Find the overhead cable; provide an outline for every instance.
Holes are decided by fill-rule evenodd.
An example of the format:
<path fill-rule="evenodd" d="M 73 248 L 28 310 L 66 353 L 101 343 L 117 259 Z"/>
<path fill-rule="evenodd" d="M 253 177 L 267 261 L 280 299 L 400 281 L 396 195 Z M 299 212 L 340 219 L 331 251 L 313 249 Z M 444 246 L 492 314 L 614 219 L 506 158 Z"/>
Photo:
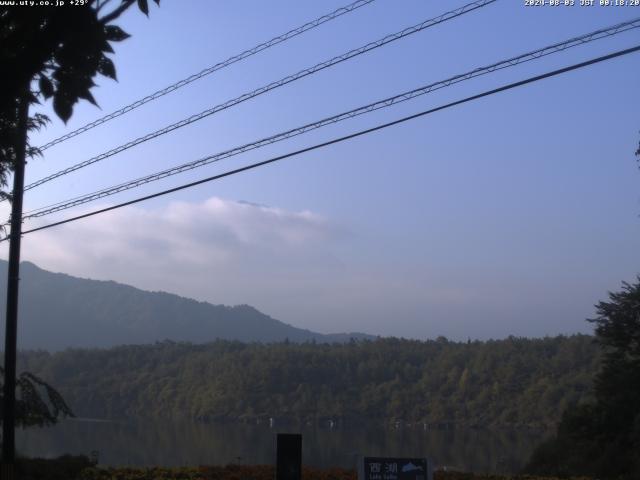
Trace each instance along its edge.
<path fill-rule="evenodd" d="M 216 162 L 239 154 L 294 137 L 319 128 L 404 102 L 463 81 L 534 60 L 568 49 L 640 27 L 640 17 L 635 19 L 598 30 L 513 57 L 482 67 L 390 97 L 311 123 L 218 153 L 113 186 L 26 212 L 24 218 L 33 218 L 40 217 L 64 210 L 125 191 L 155 181 Z"/>
<path fill-rule="evenodd" d="M 498 0 L 476 0 L 461 7 L 415 25 L 398 32 L 388 35 L 383 38 L 325 61 L 273 82 L 221 104 L 208 109 L 165 127 L 140 137 L 82 162 L 59 171 L 25 186 L 25 190 L 29 190 L 50 181 L 115 155 L 138 145 L 222 111 L 265 93 L 293 82 L 345 61 L 403 38 L 470 12 L 495 2 Z"/>
<path fill-rule="evenodd" d="M 38 148 L 42 151 L 83 133 L 129 112 L 147 103 L 157 99 L 215 72 L 254 55 L 260 52 L 277 45 L 339 17 L 371 3 L 376 0 L 359 0 L 333 11 L 316 19 L 260 44 L 204 69 L 199 72 L 189 76 L 102 117 L 95 120 L 77 129 L 50 141 Z"/>
<path fill-rule="evenodd" d="M 631 48 L 618 51 L 586 61 L 512 83 L 427 110 L 370 128 L 295 151 L 202 179 L 148 195 L 115 205 L 103 208 L 46 225 L 23 231 L 23 235 L 54 227 L 114 210 L 189 188 L 260 167 L 291 157 L 339 143 L 393 126 L 449 108 L 532 83 L 605 61 L 640 51 L 640 44 Z M 8 239 L 10 235 L 0 240 L 4 241 Z"/>

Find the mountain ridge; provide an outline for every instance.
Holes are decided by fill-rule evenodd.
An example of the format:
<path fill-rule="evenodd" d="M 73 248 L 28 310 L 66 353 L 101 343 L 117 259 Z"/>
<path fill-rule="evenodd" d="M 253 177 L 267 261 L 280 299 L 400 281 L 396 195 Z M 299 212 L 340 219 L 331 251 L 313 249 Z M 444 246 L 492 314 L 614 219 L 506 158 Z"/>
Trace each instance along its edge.
<path fill-rule="evenodd" d="M 19 348 L 32 349 L 59 350 L 78 347 L 107 348 L 124 344 L 144 344 L 167 340 L 203 343 L 217 339 L 267 343 L 288 340 L 294 342 L 314 341 L 323 343 L 344 342 L 353 339 L 376 338 L 362 333 L 324 334 L 293 326 L 273 318 L 246 304 L 231 306 L 200 301 L 162 291 L 149 291 L 110 280 L 98 280 L 76 277 L 65 273 L 49 272 L 27 261 L 21 263 L 20 313 L 18 332 Z M 7 262 L 0 259 L 0 291 L 6 290 Z M 0 298 L 0 320 L 4 322 L 6 299 L 3 294 Z"/>

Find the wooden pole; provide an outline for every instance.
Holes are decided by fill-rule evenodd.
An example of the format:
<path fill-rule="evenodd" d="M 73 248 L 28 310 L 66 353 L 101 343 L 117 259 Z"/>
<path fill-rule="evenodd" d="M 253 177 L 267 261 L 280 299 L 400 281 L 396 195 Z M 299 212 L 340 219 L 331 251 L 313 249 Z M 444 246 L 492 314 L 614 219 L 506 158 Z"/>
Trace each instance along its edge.
<path fill-rule="evenodd" d="M 10 227 L 6 314 L 4 378 L 3 395 L 2 456 L 2 480 L 14 480 L 15 461 L 16 377 L 17 331 L 20 256 L 24 183 L 25 161 L 27 138 L 27 126 L 29 103 L 27 96 L 22 96 L 17 106 L 16 143 L 13 183 L 12 209 Z"/>

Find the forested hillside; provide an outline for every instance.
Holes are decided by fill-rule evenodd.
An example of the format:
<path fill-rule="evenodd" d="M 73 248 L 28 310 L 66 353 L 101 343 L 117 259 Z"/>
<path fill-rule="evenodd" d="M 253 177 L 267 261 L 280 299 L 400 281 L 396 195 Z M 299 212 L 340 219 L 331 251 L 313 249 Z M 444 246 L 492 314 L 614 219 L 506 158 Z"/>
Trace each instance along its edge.
<path fill-rule="evenodd" d="M 329 422 L 405 422 L 438 425 L 552 427 L 566 406 L 586 400 L 597 365 L 599 354 L 591 336 L 578 335 L 541 339 L 510 338 L 498 341 L 454 343 L 442 338 L 427 342 L 393 339 L 335 344 L 295 343 L 259 344 L 219 341 L 203 345 L 167 342 L 143 346 L 126 346 L 104 350 L 69 350 L 52 354 L 40 351 L 21 353 L 19 370 L 28 370 L 41 376 L 59 389 L 78 416 L 101 418 L 144 417 L 167 418 L 187 418 L 202 421 L 266 421 L 270 419 L 322 423 Z"/>
<path fill-rule="evenodd" d="M 44 270 L 29 262 L 22 262 L 21 270 L 20 309 L 20 348 L 59 350 L 70 347 L 92 347 L 107 348 L 125 344 L 141 344 L 170 339 L 175 341 L 208 342 L 218 339 L 235 340 L 250 342 L 304 341 L 333 342 L 347 341 L 351 338 L 375 338 L 361 333 L 342 333 L 326 335 L 295 327 L 275 319 L 248 305 L 231 306 L 210 304 L 164 292 L 149 292 L 111 281 L 97 281 Z M 0 291 L 6 291 L 7 262 L 0 259 Z M 6 298 L 0 294 L 0 323 L 4 324 Z M 0 344 L 4 344 L 4 329 L 0 329 Z"/>

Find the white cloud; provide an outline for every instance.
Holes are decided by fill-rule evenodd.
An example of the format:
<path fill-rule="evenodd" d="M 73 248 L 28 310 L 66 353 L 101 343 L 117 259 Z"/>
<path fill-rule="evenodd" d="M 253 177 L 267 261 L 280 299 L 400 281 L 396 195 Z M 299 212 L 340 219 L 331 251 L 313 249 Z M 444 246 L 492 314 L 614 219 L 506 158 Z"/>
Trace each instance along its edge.
<path fill-rule="evenodd" d="M 229 304 L 248 303 L 265 308 L 274 299 L 286 299 L 292 291 L 309 292 L 335 275 L 341 264 L 333 251 L 345 236 L 343 230 L 319 214 L 308 211 L 293 212 L 279 208 L 213 197 L 201 203 L 173 202 L 162 208 L 152 209 L 128 207 L 27 235 L 23 239 L 22 258 L 33 262 L 45 269 L 88 278 L 113 280 L 152 290 L 163 290 L 206 301 Z M 25 228 L 37 226 L 29 223 Z"/>
<path fill-rule="evenodd" d="M 216 265 L 225 263 L 250 249 L 273 254 L 295 251 L 303 251 L 331 237 L 338 230 L 321 216 L 308 211 L 292 212 L 277 208 L 227 200 L 214 197 L 200 203 L 174 202 L 163 208 L 152 210 L 134 207 L 128 207 L 42 231 L 25 237 L 25 257 L 44 265 L 52 265 L 72 263 L 78 267 L 96 262 L 130 260 L 135 257 L 141 261 L 177 261 L 195 265 L 206 263 Z"/>
<path fill-rule="evenodd" d="M 43 268 L 82 277 L 117 281 L 149 290 L 162 290 L 214 303 L 235 304 L 248 303 L 275 317 L 301 327 L 325 332 L 359 330 L 376 333 L 385 330 L 384 323 L 410 305 L 438 300 L 437 289 L 425 293 L 424 284 L 380 265 L 365 264 L 355 259 L 360 246 L 339 226 L 319 214 L 309 211 L 294 212 L 279 208 L 213 197 L 201 203 L 173 202 L 161 208 L 128 207 L 27 235 L 23 239 L 23 259 L 31 261 Z"/>
<path fill-rule="evenodd" d="M 512 277 L 491 277 L 480 271 L 465 270 L 463 275 L 456 275 L 428 262 L 416 260 L 410 252 L 392 252 L 378 239 L 345 234 L 345 229 L 319 214 L 308 211 L 295 211 L 214 197 L 200 203 L 176 202 L 157 208 L 128 207 L 27 235 L 23 239 L 22 258 L 33 262 L 45 269 L 88 278 L 118 281 L 148 290 L 161 290 L 200 300 L 231 305 L 247 303 L 274 317 L 297 326 L 323 332 L 360 330 L 368 333 L 431 337 L 443 334 L 460 338 L 505 335 L 509 333 L 534 334 L 532 320 L 540 310 L 532 284 L 513 289 Z M 0 248 L 6 259 L 6 241 Z"/>

